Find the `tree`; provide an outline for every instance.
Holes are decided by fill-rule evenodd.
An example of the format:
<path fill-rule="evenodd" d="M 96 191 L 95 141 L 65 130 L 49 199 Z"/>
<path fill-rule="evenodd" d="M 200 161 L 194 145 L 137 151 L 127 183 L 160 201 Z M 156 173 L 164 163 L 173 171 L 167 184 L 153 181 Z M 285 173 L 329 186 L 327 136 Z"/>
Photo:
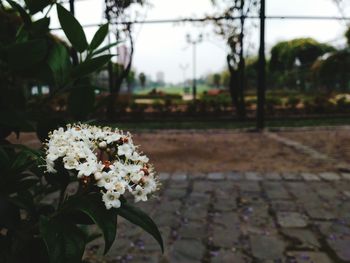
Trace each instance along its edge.
<path fill-rule="evenodd" d="M 340 91 L 345 92 L 349 90 L 350 78 L 350 70 L 349 72 L 350 64 L 350 53 L 349 49 L 345 49 L 332 53 L 330 56 L 323 60 L 317 60 L 312 67 L 313 79 L 317 85 L 325 86 L 327 91 L 331 92 L 337 89 Z"/>
<path fill-rule="evenodd" d="M 146 82 L 146 75 L 142 72 L 141 72 L 138 77 L 139 77 L 139 81 L 142 88 L 145 88 Z"/>
<path fill-rule="evenodd" d="M 350 26 L 345 33 L 345 38 L 346 36 L 348 46 L 350 46 Z"/>
<path fill-rule="evenodd" d="M 132 33 L 132 25 L 128 21 L 136 18 L 132 16 L 136 16 L 140 13 L 133 12 L 132 6 L 137 5 L 145 6 L 146 0 L 105 0 L 106 10 L 105 9 L 106 16 L 108 21 L 115 25 L 115 36 L 117 41 L 128 39 L 129 51 L 129 58 L 127 63 L 123 69 L 121 69 L 117 75 L 114 75 L 115 78 L 111 78 L 110 83 L 110 92 L 107 111 L 107 117 L 111 120 L 115 118 L 115 113 L 116 105 L 118 97 L 121 87 L 123 83 L 127 78 L 131 69 L 132 65 L 134 50 L 134 41 Z M 109 67 L 110 67 L 109 71 L 112 71 L 110 63 Z"/>
<path fill-rule="evenodd" d="M 226 61 L 230 75 L 229 88 L 231 96 L 232 102 L 240 119 L 244 119 L 246 114 L 244 96 L 244 90 L 246 85 L 245 80 L 245 70 L 244 47 L 244 36 L 245 32 L 244 29 L 246 16 L 252 12 L 256 11 L 257 0 L 211 0 L 214 6 L 217 10 L 217 16 L 222 16 L 228 18 L 219 20 L 213 19 L 212 20 L 215 26 L 215 32 L 226 40 L 229 50 Z M 240 16 L 239 20 L 232 18 Z"/>
<path fill-rule="evenodd" d="M 212 82 L 213 80 L 213 85 L 218 89 L 220 88 L 221 82 L 221 75 L 217 73 L 213 75 L 213 77 Z"/>
<path fill-rule="evenodd" d="M 331 52 L 335 50 L 332 46 L 326 44 L 320 43 L 315 40 L 311 38 L 298 38 L 292 40 L 280 42 L 275 45 L 271 50 L 271 58 L 269 66 L 272 74 L 276 73 L 275 74 L 275 78 L 279 79 L 279 82 L 292 86 L 297 80 L 295 79 L 300 79 L 300 84 L 302 89 L 305 89 L 305 81 L 307 77 L 307 73 L 310 69 L 313 64 L 318 58 L 326 53 Z"/>

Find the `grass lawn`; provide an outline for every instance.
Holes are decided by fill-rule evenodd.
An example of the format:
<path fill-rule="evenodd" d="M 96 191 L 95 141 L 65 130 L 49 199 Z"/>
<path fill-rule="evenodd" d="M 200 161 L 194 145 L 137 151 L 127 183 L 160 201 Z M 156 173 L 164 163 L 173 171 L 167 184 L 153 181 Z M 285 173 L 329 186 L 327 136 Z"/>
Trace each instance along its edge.
<path fill-rule="evenodd" d="M 169 94 L 183 95 L 184 93 L 184 87 L 176 86 L 167 86 L 163 87 L 155 88 L 158 90 L 156 91 L 161 91 L 166 93 Z M 138 89 L 134 91 L 134 94 L 140 95 L 144 95 L 147 94 L 153 90 L 153 88 L 146 88 L 144 89 Z M 202 94 L 203 92 L 208 90 L 212 88 L 211 87 L 206 85 L 198 85 L 197 88 L 197 92 L 198 94 Z M 190 92 L 192 92 L 192 88 L 190 86 L 189 88 Z"/>

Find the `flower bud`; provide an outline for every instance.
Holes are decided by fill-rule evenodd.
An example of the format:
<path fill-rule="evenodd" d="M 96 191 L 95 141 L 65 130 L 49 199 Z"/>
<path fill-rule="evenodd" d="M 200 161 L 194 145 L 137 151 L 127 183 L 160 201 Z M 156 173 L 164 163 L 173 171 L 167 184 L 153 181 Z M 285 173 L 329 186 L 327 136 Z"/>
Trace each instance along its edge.
<path fill-rule="evenodd" d="M 100 180 L 103 176 L 101 172 L 96 172 L 94 175 L 96 181 Z"/>
<path fill-rule="evenodd" d="M 107 147 L 107 143 L 105 141 L 101 141 L 98 145 L 99 148 L 101 149 L 105 149 Z"/>

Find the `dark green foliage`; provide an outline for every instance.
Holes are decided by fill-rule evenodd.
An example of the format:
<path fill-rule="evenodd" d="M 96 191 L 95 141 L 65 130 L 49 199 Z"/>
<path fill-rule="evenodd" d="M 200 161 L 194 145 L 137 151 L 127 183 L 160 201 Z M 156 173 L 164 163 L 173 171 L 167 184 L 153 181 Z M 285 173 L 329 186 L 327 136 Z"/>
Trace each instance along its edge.
<path fill-rule="evenodd" d="M 25 0 L 25 3 L 27 7 L 30 11 L 31 14 L 34 14 L 38 12 L 43 10 L 46 6 L 50 5 L 53 2 L 50 0 Z"/>
<path fill-rule="evenodd" d="M 40 225 L 39 227 L 41 235 L 46 245 L 48 251 L 50 263 L 75 263 L 80 262 L 84 252 L 85 244 L 85 236 L 82 230 L 81 230 L 73 223 L 66 219 L 58 217 L 49 218 L 42 216 L 40 219 Z"/>
<path fill-rule="evenodd" d="M 19 4 L 14 1 L 10 0 L 6 0 L 11 6 L 12 8 L 18 12 L 23 20 L 24 24 L 27 25 L 27 26 L 31 24 L 31 20 L 30 15 L 26 13 L 26 12 Z"/>
<path fill-rule="evenodd" d="M 60 23 L 64 32 L 68 39 L 76 50 L 80 52 L 80 53 L 85 51 L 88 45 L 85 34 L 81 25 L 80 24 L 72 14 L 62 6 L 59 4 L 56 5 L 57 8 L 57 12 Z"/>
<path fill-rule="evenodd" d="M 350 46 L 350 26 L 345 33 L 345 36 L 347 40 L 348 45 Z"/>
<path fill-rule="evenodd" d="M 117 219 L 119 213 L 143 228 L 154 236 L 164 249 L 158 230 L 151 219 L 142 212 L 123 202 L 121 210 L 113 209 L 107 210 L 104 206 L 100 192 L 92 187 L 84 190 L 81 185 L 77 194 L 67 197 L 66 192 L 67 186 L 78 179 L 61 166 L 56 164 L 57 174 L 44 173 L 44 154 L 42 150 L 33 150 L 21 145 L 12 145 L 4 139 L 12 132 L 35 130 L 42 141 L 47 140 L 48 132 L 65 125 L 66 121 L 58 111 L 54 112 L 51 106 L 55 99 L 63 97 L 68 100 L 69 118 L 77 120 L 86 120 L 95 107 L 95 87 L 91 84 L 89 76 L 100 69 L 111 60 L 112 55 L 102 55 L 95 57 L 117 43 L 100 47 L 108 33 L 108 25 L 103 25 L 96 33 L 92 42 L 88 45 L 83 29 L 73 15 L 60 5 L 50 0 L 25 0 L 27 10 L 15 2 L 8 0 L 13 9 L 5 10 L 0 4 L 0 91 L 2 95 L 0 101 L 0 228 L 7 228 L 7 233 L 0 235 L 0 263 L 81 263 L 86 244 L 99 236 L 85 232 L 86 225 L 96 224 L 102 232 L 105 242 L 105 253 L 109 250 L 116 237 Z M 61 40 L 51 34 L 49 29 L 50 19 L 46 16 L 34 21 L 30 14 L 38 13 L 50 5 L 56 5 L 60 23 L 67 37 L 77 51 L 86 53 L 78 60 L 77 65 L 72 65 L 72 48 Z M 50 87 L 50 95 L 39 97 L 39 103 L 32 108 L 27 99 L 29 86 L 46 85 Z M 59 194 L 58 200 L 44 201 L 50 194 Z"/>
<path fill-rule="evenodd" d="M 302 67 L 310 67 L 315 60 L 322 55 L 328 52 L 331 52 L 335 50 L 333 47 L 326 44 L 322 44 L 311 38 L 301 38 L 299 39 L 293 39 L 295 40 L 281 42 L 277 44 L 272 48 L 271 53 L 270 69 L 273 71 L 281 71 L 288 70 L 294 67 L 297 58 L 300 62 Z"/>
<path fill-rule="evenodd" d="M 320 43 L 311 38 L 300 38 L 292 40 L 280 42 L 273 47 L 271 51 L 271 58 L 269 64 L 269 78 L 270 86 L 277 88 L 286 87 L 290 89 L 298 89 L 304 91 L 310 86 L 312 75 L 311 77 L 310 71 L 316 60 L 326 53 L 332 52 L 336 49 L 329 45 Z"/>
<path fill-rule="evenodd" d="M 350 49 L 345 49 L 333 53 L 329 57 L 324 60 L 320 60 L 317 64 L 314 65 L 313 69 L 314 77 L 319 84 L 326 86 L 328 91 L 337 90 L 344 91 L 348 91 L 350 87 L 349 83 L 350 81 Z"/>
<path fill-rule="evenodd" d="M 115 239 L 116 235 L 117 225 L 117 210 L 113 209 L 107 211 L 104 205 L 101 201 L 101 196 L 99 193 L 95 193 L 80 197 L 74 198 L 68 200 L 63 208 L 64 213 L 68 213 L 69 216 L 71 211 L 80 211 L 87 215 L 101 230 L 103 234 L 105 242 L 105 246 L 104 253 L 107 253 Z M 80 221 L 75 223 L 81 223 Z"/>
<path fill-rule="evenodd" d="M 54 43 L 48 55 L 47 62 L 48 65 L 53 75 L 54 80 L 60 87 L 60 85 L 64 85 L 68 80 L 70 71 L 72 66 L 67 48 L 62 44 L 58 42 Z"/>
<path fill-rule="evenodd" d="M 100 46 L 106 37 L 108 33 L 109 28 L 108 24 L 104 24 L 106 25 L 102 25 L 95 34 L 90 44 L 89 49 L 90 50 L 94 50 Z"/>
<path fill-rule="evenodd" d="M 88 114 L 94 109 L 95 97 L 95 92 L 93 87 L 88 85 L 80 85 L 71 90 L 68 100 L 68 108 L 71 114 L 77 119 L 83 120 L 87 118 Z"/>
<path fill-rule="evenodd" d="M 6 49 L 7 56 L 7 60 L 10 67 L 15 70 L 21 70 L 29 68 L 43 61 L 46 56 L 48 47 L 47 46 L 47 42 L 43 39 L 39 39 L 35 40 L 32 40 L 15 44 Z"/>
<path fill-rule="evenodd" d="M 137 208 L 126 203 L 124 203 L 121 207 L 117 209 L 117 213 L 132 223 L 139 226 L 153 236 L 158 242 L 162 250 L 163 253 L 164 251 L 163 241 L 160 233 L 157 227 L 151 218 L 145 213 L 141 210 Z"/>
<path fill-rule="evenodd" d="M 109 62 L 113 55 L 103 55 L 98 57 L 87 60 L 82 63 L 72 70 L 72 77 L 75 78 L 80 78 L 90 74 L 99 69 Z"/>

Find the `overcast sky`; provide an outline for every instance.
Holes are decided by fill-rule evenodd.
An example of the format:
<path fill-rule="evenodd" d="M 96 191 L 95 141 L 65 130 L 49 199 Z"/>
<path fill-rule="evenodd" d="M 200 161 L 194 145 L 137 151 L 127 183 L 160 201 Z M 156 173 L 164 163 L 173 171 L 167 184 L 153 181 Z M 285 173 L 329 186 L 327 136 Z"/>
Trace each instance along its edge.
<path fill-rule="evenodd" d="M 165 81 L 178 82 L 183 80 L 183 75 L 179 65 L 189 65 L 186 73 L 188 78 L 192 77 L 192 50 L 186 42 L 185 36 L 188 32 L 194 37 L 201 33 L 205 36 L 202 42 L 197 49 L 197 66 L 198 76 L 208 73 L 219 71 L 225 68 L 225 57 L 227 53 L 225 42 L 213 34 L 213 29 L 209 26 L 202 26 L 163 24 L 145 24 L 135 26 L 134 31 L 136 40 L 134 61 L 133 65 L 137 72 L 142 72 L 155 78 L 157 72 L 164 71 Z M 345 21 L 268 20 L 266 26 L 266 32 L 267 52 L 277 41 L 291 39 L 297 37 L 313 37 L 319 41 L 341 46 L 345 41 L 343 36 L 346 29 Z M 199 18 L 207 14 L 211 14 L 213 10 L 210 0 L 149 0 L 153 6 L 142 12 L 141 19 L 161 19 L 195 17 Z M 323 16 L 341 16 L 333 0 L 266 0 L 267 15 L 300 15 Z M 103 0 L 85 0 L 76 2 L 76 14 L 80 22 L 85 24 L 103 23 Z M 251 56 L 256 53 L 258 46 L 258 28 L 248 26 L 249 30 L 247 40 L 250 44 L 247 50 Z M 89 39 L 94 34 L 95 28 L 85 29 Z M 350 10 L 345 8 L 343 12 L 350 16 Z M 54 18 L 51 27 L 57 25 Z"/>

